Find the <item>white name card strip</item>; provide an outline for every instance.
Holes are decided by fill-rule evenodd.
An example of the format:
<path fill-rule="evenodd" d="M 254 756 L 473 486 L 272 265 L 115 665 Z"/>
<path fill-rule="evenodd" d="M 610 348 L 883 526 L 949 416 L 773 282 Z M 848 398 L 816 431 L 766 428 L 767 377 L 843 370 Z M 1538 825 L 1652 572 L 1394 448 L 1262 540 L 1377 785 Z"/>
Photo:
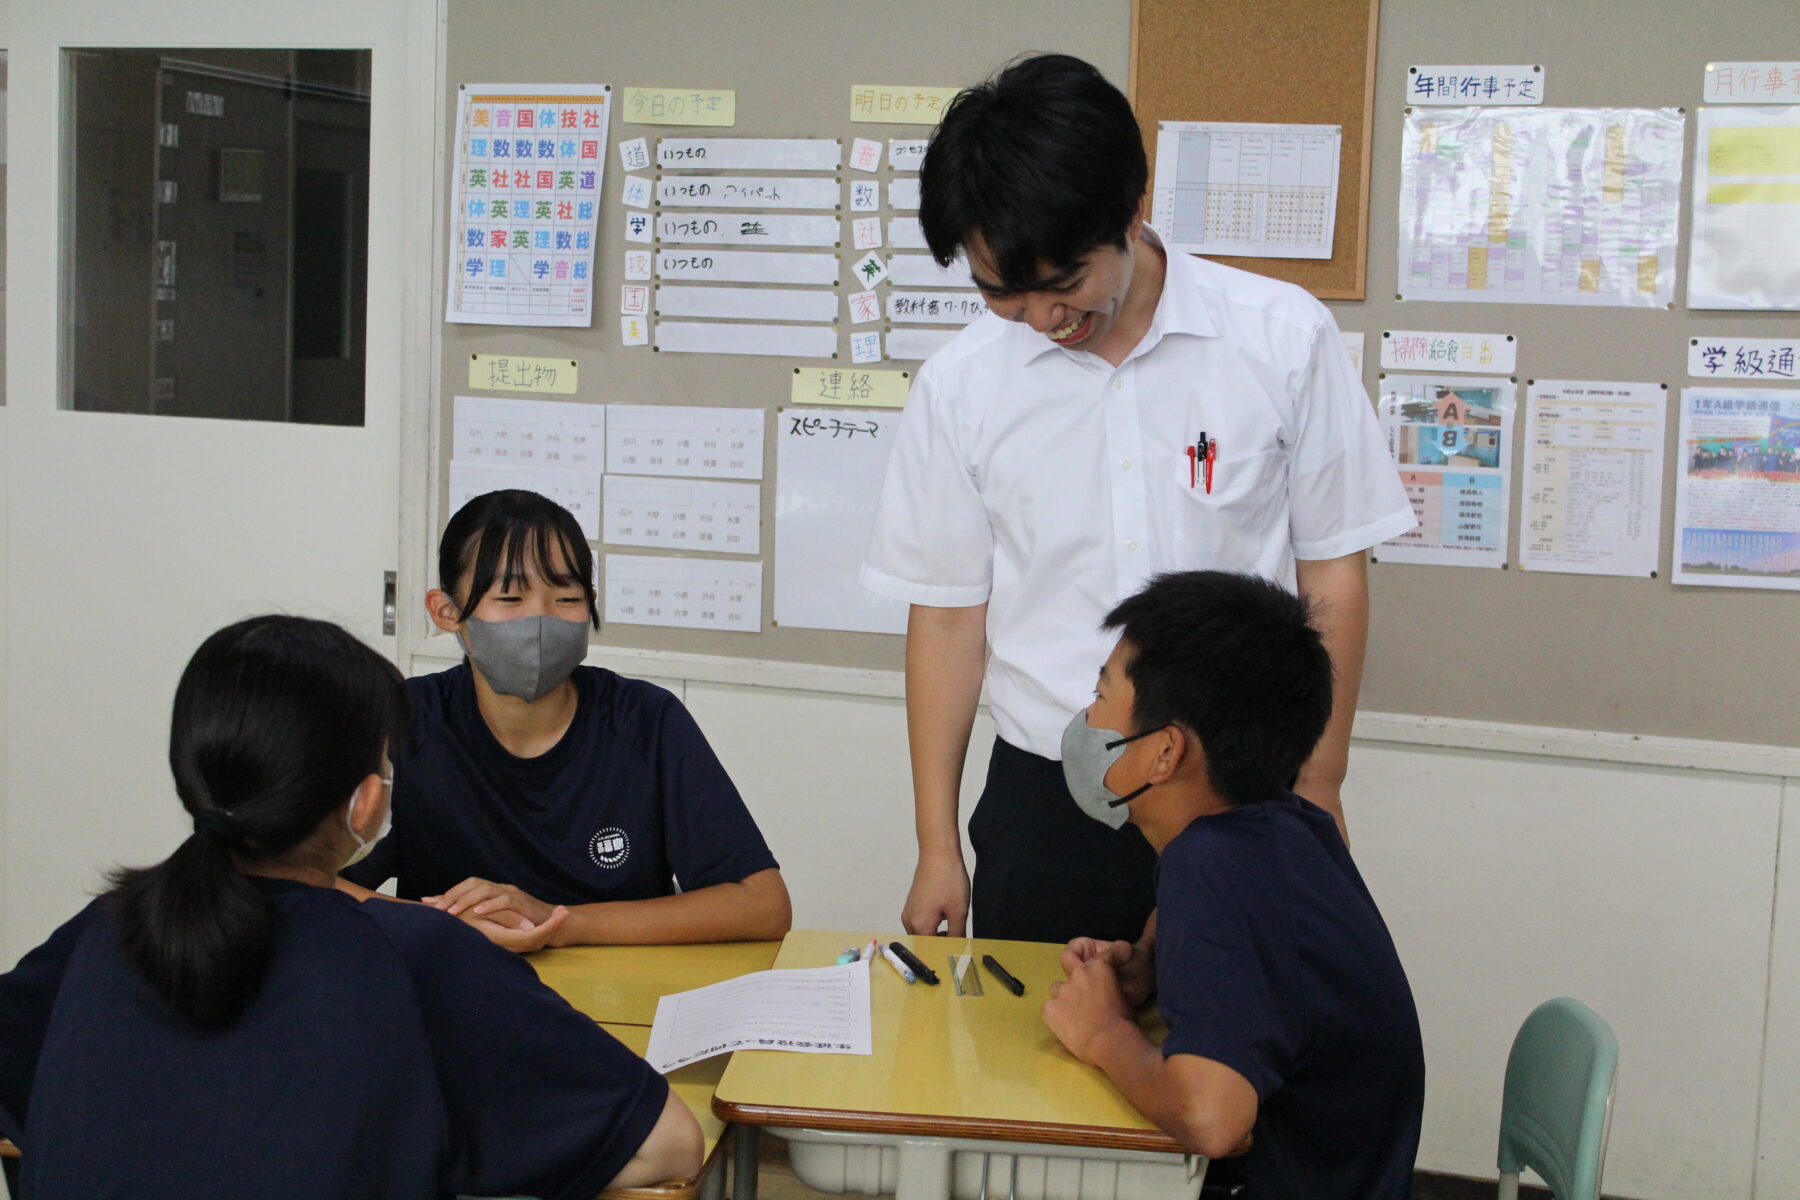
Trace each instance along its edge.
<path fill-rule="evenodd" d="M 497 490 L 514 489 L 534 491 L 560 504 L 574 515 L 586 538 L 597 542 L 600 537 L 600 475 L 597 471 L 560 469 L 540 466 L 494 466 L 476 463 L 460 463 L 453 461 L 450 467 L 449 492 L 449 512 L 454 513 L 475 497 Z"/>
<path fill-rule="evenodd" d="M 1544 69 L 1540 64 L 1520 65 L 1416 65 L 1408 68 L 1406 102 L 1411 105 L 1498 106 L 1540 105 L 1544 96 Z"/>
<path fill-rule="evenodd" d="M 892 328 L 887 335 L 887 356 L 892 359 L 924 360 L 955 336 L 956 330 L 945 330 L 910 328 Z"/>
<path fill-rule="evenodd" d="M 720 630 L 755 633 L 761 628 L 762 561 L 605 554 L 604 564 L 605 620 L 610 623 Z"/>
<path fill-rule="evenodd" d="M 655 1069 L 664 1074 L 690 1063 L 740 1049 L 870 1055 L 872 1051 L 869 961 L 837 966 L 759 971 L 690 991 L 665 995 L 659 999 L 646 1056 Z"/>
<path fill-rule="evenodd" d="M 1515 368 L 1517 343 L 1514 335 L 1481 333 L 1402 330 L 1388 330 L 1382 332 L 1380 364 L 1383 369 L 1402 370 L 1457 370 L 1510 375 Z"/>
<path fill-rule="evenodd" d="M 892 255 L 888 263 L 890 284 L 897 287 L 942 288 L 971 288 L 975 286 L 965 260 L 959 257 L 949 268 L 940 267 L 930 255 L 902 253 Z"/>
<path fill-rule="evenodd" d="M 607 468 L 608 473 L 760 480 L 763 474 L 764 410 L 757 408 L 696 407 L 610 404 L 607 431 Z"/>
<path fill-rule="evenodd" d="M 966 325 L 989 310 L 979 294 L 967 292 L 918 292 L 890 291 L 888 298 L 888 318 L 896 322 Z"/>
<path fill-rule="evenodd" d="M 889 223 L 889 242 L 893 247 L 901 249 L 925 249 L 928 245 L 919 219 L 911 217 L 892 218 Z"/>
<path fill-rule="evenodd" d="M 705 212 L 701 213 L 665 213 L 657 216 L 656 236 L 664 242 L 699 244 L 835 247 L 841 238 L 837 217 L 822 215 L 772 215 L 764 213 L 739 214 Z"/>
<path fill-rule="evenodd" d="M 704 480 L 668 480 L 608 475 L 603 480 L 603 540 L 610 544 L 744 554 L 760 554 L 760 485 Z"/>
<path fill-rule="evenodd" d="M 1710 337 L 1689 339 L 1687 374 L 1697 378 L 1757 379 L 1790 381 L 1800 377 L 1800 338 L 1759 338 Z"/>
<path fill-rule="evenodd" d="M 808 209 L 835 209 L 840 203 L 841 188 L 836 178 L 758 176 L 754 177 L 722 176 L 665 176 L 658 181 L 657 198 L 661 205 L 675 207 L 734 207 Z"/>
<path fill-rule="evenodd" d="M 776 473 L 774 619 L 776 625 L 816 629 L 897 634 L 905 633 L 909 606 L 865 590 L 859 582 L 860 567 L 874 525 L 883 479 L 902 415 L 895 409 L 837 409 L 789 408 L 778 411 L 776 422 Z"/>
<path fill-rule="evenodd" d="M 563 469 L 602 469 L 605 439 L 605 409 L 602 405 L 521 399 L 457 396 L 453 400 L 453 461 L 469 464 L 549 466 Z"/>
<path fill-rule="evenodd" d="M 835 326 L 732 324 L 659 320 L 654 328 L 655 346 L 660 352 L 756 355 L 801 358 L 830 358 L 836 355 L 838 342 Z"/>
<path fill-rule="evenodd" d="M 893 171 L 916 171 L 920 169 L 929 143 L 929 139 L 892 139 L 889 144 L 889 161 Z"/>
<path fill-rule="evenodd" d="M 916 211 L 920 205 L 920 183 L 918 179 L 909 177 L 893 179 L 889 185 L 889 202 L 891 207 L 898 211 Z"/>
<path fill-rule="evenodd" d="M 842 161 L 841 143 L 835 139 L 681 138 L 664 138 L 657 141 L 656 155 L 658 166 L 667 169 L 760 170 L 836 170 Z"/>
<path fill-rule="evenodd" d="M 659 278 L 671 280 L 831 285 L 837 282 L 839 271 L 838 256 L 829 253 L 733 251 L 727 250 L 659 250 L 656 255 L 656 273 Z"/>
<path fill-rule="evenodd" d="M 837 318 L 840 303 L 838 293 L 829 290 L 786 288 L 752 288 L 661 285 L 655 291 L 655 309 L 658 316 L 793 321 L 829 322 Z"/>
<path fill-rule="evenodd" d="M 1715 62 L 1706 64 L 1703 75 L 1703 101 L 1708 104 L 1800 104 L 1800 62 Z"/>

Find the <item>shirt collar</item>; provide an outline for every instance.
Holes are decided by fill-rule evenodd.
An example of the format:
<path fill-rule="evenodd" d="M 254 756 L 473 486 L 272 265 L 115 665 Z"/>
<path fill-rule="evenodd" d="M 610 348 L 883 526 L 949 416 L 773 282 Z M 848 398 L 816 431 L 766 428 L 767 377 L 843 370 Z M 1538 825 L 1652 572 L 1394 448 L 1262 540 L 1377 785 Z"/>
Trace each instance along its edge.
<path fill-rule="evenodd" d="M 1166 267 L 1162 290 L 1149 328 L 1127 357 L 1126 361 L 1149 352 L 1165 335 L 1178 334 L 1206 337 L 1216 335 L 1216 328 L 1200 299 L 1200 288 L 1194 285 L 1198 266 L 1189 254 L 1167 250 L 1165 240 L 1146 222 L 1143 227 L 1145 239 L 1164 252 Z M 1094 357 L 1088 352 L 1067 350 L 1021 323 L 1014 332 L 1023 339 L 1022 364 L 1030 364 L 1053 350 L 1077 360 Z"/>

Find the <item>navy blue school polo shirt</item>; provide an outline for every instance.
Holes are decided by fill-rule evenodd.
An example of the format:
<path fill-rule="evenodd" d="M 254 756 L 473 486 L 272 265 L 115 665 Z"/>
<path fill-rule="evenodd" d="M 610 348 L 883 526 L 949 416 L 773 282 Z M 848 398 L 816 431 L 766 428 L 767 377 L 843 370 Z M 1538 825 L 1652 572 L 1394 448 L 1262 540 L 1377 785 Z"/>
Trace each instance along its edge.
<path fill-rule="evenodd" d="M 1422 1045 L 1413 997 L 1389 933 L 1329 814 L 1296 795 L 1289 795 L 1196 819 L 1165 847 L 1158 864 L 1156 964 L 1160 1007 L 1170 1026 L 1163 1054 L 1194 1054 L 1226 1064 L 1244 1076 L 1258 1093 L 1259 1110 L 1245 1169 L 1256 1200 L 1407 1200 L 1419 1140 L 1424 1084 Z"/>
<path fill-rule="evenodd" d="M 236 1021 L 220 1031 L 203 1032 L 169 1009 L 119 951 L 107 899 L 98 899 L 0 979 L 0 1131 L 21 1146 L 23 1200 L 330 1197 L 423 1200 L 460 1193 L 591 1200 L 623 1168 L 657 1123 L 667 1096 L 666 1083 L 643 1061 L 537 981 L 531 967 L 445 913 L 379 899 L 360 904 L 343 893 L 292 882 L 256 879 L 277 915 L 276 949 L 259 995 Z"/>
<path fill-rule="evenodd" d="M 645 899 L 712 886 L 778 866 L 738 792 L 685 707 L 668 690 L 599 668 L 576 668 L 577 708 L 569 728 L 555 746 L 536 758 L 518 758 L 502 747 L 480 715 L 468 664 L 408 681 L 414 715 L 409 748 L 394 759 L 393 829 L 364 862 L 344 872 L 346 878 L 372 888 L 395 876 L 400 897 L 439 895 L 472 876 L 516 886 L 547 904 Z"/>

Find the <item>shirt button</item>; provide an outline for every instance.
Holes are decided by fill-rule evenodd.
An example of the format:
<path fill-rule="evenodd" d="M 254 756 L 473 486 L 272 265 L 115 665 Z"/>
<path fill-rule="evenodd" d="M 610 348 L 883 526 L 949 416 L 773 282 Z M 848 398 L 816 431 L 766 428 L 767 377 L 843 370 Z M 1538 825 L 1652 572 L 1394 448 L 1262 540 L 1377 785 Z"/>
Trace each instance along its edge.
<path fill-rule="evenodd" d="M 1114 390 L 1122 390 L 1125 385 L 1124 381 L 1121 379 L 1116 379 L 1113 383 Z"/>
<path fill-rule="evenodd" d="M 1134 539 L 1128 541 L 1126 545 L 1128 550 L 1135 551 L 1138 547 L 1138 542 Z"/>
<path fill-rule="evenodd" d="M 1129 470 L 1131 467 L 1131 460 L 1127 459 L 1122 461 L 1121 466 L 1123 470 Z"/>

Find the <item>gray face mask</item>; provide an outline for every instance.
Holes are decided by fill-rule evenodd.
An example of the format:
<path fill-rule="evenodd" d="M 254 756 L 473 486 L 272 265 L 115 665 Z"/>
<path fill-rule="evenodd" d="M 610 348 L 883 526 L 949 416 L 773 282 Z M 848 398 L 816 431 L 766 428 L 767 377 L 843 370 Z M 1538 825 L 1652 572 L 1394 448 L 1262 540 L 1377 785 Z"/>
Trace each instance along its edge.
<path fill-rule="evenodd" d="M 537 616 L 490 623 L 470 616 L 464 623 L 465 646 L 471 660 L 495 692 L 535 702 L 562 684 L 582 661 L 588 651 L 588 623 L 551 616 Z"/>
<path fill-rule="evenodd" d="M 1086 711 L 1076 711 L 1061 739 L 1062 764 L 1066 783 L 1075 802 L 1085 814 L 1115 830 L 1123 827 L 1129 818 L 1128 803 L 1153 786 L 1148 782 L 1126 796 L 1117 796 L 1104 783 L 1107 771 L 1125 752 L 1125 745 L 1158 730 L 1152 729 L 1128 736 L 1114 731 L 1088 726 Z"/>

